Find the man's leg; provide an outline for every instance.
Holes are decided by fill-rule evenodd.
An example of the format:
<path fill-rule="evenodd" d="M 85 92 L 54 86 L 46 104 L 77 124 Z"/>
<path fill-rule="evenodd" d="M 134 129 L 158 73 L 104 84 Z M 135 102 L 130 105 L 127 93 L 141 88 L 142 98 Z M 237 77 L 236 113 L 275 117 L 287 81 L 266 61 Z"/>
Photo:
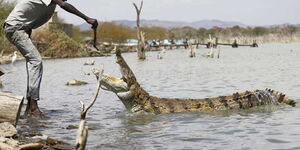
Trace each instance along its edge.
<path fill-rule="evenodd" d="M 27 79 L 27 96 L 28 104 L 25 113 L 25 117 L 31 117 L 29 116 L 38 117 L 42 117 L 42 113 L 39 109 L 37 103 L 37 102 L 40 98 L 40 85 L 42 77 L 43 72 L 43 68 L 41 56 L 29 37 L 29 35 L 23 30 L 18 30 L 12 33 L 6 33 L 6 34 L 8 38 L 18 49 L 25 58 L 26 59 Z"/>

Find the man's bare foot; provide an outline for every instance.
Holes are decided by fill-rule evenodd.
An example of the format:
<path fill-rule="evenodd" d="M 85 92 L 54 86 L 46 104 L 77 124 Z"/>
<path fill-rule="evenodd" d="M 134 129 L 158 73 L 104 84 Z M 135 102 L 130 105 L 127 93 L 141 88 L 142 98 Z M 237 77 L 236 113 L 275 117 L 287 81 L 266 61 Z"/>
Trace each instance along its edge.
<path fill-rule="evenodd" d="M 25 116 L 28 116 L 30 111 L 31 100 L 28 99 L 27 105 L 25 111 L 24 115 L 20 117 L 23 118 L 28 118 Z"/>
<path fill-rule="evenodd" d="M 27 113 L 26 111 L 23 117 L 23 118 L 27 119 L 31 118 L 42 119 L 46 119 L 50 117 L 45 116 L 44 113 L 39 110 L 29 110 Z"/>
<path fill-rule="evenodd" d="M 22 115 L 22 118 L 29 118 L 44 119 L 48 118 L 50 117 L 45 116 L 42 111 L 41 112 L 39 108 L 36 100 L 28 100 L 28 103 L 23 117 Z"/>

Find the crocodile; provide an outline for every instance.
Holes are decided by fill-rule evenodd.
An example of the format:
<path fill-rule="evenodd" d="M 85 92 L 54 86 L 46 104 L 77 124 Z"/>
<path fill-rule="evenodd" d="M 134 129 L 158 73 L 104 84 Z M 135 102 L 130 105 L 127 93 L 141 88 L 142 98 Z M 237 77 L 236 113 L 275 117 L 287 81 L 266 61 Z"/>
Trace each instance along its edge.
<path fill-rule="evenodd" d="M 118 78 L 107 75 L 102 75 L 101 78 L 102 89 L 115 93 L 129 111 L 134 112 L 144 112 L 154 114 L 179 113 L 177 112 L 209 112 L 223 110 L 246 109 L 263 105 L 273 105 L 286 104 L 291 106 L 295 106 L 296 102 L 290 99 L 283 94 L 279 92 L 269 89 L 240 92 L 233 93 L 232 95 L 226 96 L 222 96 L 210 98 L 198 99 L 190 99 L 168 98 L 161 98 L 152 96 L 141 87 L 136 78 L 133 72 L 126 62 L 122 56 L 120 51 L 116 51 L 116 63 L 120 66 L 122 77 Z"/>

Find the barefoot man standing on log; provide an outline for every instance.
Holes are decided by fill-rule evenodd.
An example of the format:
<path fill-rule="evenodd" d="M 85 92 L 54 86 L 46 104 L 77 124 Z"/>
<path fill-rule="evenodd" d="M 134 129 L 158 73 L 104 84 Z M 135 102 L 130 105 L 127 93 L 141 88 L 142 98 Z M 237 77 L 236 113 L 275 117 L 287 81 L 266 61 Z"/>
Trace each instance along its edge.
<path fill-rule="evenodd" d="M 57 4 L 66 11 L 76 15 L 84 19 L 87 23 L 91 24 L 93 29 L 97 28 L 98 24 L 97 20 L 89 17 L 82 13 L 69 3 L 65 2 L 67 0 L 20 0 L 17 4 L 13 10 L 5 21 L 3 28 L 6 36 L 10 42 L 16 46 L 20 52 L 26 59 L 27 79 L 27 93 L 26 97 L 28 101 L 28 104 L 24 115 L 27 119 L 29 117 L 40 118 L 44 117 L 43 113 L 39 110 L 38 103 L 36 102 L 40 100 L 40 85 L 42 77 L 43 71 L 42 59 L 37 49 L 33 44 L 30 38 L 32 30 L 37 28 L 46 23 L 52 16 L 54 12 Z"/>

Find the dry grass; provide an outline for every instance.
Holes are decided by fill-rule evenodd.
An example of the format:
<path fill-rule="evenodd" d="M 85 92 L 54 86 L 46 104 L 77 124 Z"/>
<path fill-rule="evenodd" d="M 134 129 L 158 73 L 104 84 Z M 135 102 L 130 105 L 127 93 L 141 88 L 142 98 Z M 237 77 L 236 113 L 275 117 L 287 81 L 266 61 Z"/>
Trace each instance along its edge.
<path fill-rule="evenodd" d="M 83 57 L 88 56 L 88 54 L 85 50 L 84 46 L 82 44 L 75 41 L 69 37 L 63 32 L 59 31 L 51 32 L 45 31 L 41 31 L 39 32 L 38 32 L 33 35 L 33 39 L 42 43 L 47 43 L 47 45 L 46 50 L 42 52 L 42 56 L 54 58 L 66 58 L 79 57 Z"/>

